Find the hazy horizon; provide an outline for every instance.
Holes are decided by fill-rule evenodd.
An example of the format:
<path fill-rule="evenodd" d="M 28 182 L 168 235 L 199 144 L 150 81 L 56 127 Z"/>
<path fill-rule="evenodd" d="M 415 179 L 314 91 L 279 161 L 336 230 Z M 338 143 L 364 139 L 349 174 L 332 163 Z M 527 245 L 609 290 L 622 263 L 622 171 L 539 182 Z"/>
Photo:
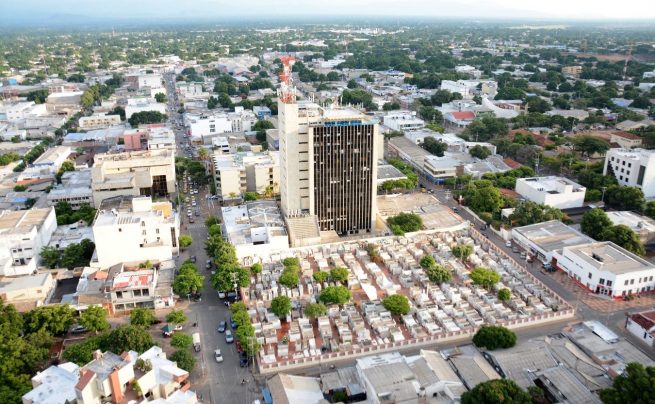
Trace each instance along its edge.
<path fill-rule="evenodd" d="M 0 21 L 9 26 L 36 25 L 64 25 L 69 24 L 82 25 L 92 22 L 147 22 L 153 24 L 167 22 L 197 22 L 243 20 L 282 21 L 286 18 L 295 22 L 300 18 L 317 19 L 344 18 L 352 19 L 367 18 L 432 19 L 436 18 L 455 19 L 559 21 L 582 21 L 607 20 L 615 22 L 635 22 L 655 19 L 655 9 L 646 0 L 626 0 L 620 3 L 622 7 L 616 7 L 616 2 L 583 0 L 574 1 L 552 0 L 548 3 L 525 0 L 335 0 L 321 3 L 307 0 L 289 0 L 282 2 L 273 2 L 269 0 L 249 0 L 239 3 L 217 0 L 118 0 L 111 2 L 92 0 L 26 0 L 22 1 L 4 0 L 0 6 Z"/>

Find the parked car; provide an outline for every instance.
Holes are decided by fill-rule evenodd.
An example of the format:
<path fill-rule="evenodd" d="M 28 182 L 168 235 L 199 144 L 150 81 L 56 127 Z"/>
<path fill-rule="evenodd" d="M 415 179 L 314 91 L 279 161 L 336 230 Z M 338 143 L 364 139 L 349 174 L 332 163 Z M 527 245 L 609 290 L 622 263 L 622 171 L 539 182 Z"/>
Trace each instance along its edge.
<path fill-rule="evenodd" d="M 224 361 L 222 354 L 220 349 L 216 349 L 214 352 L 215 361 L 218 363 L 220 363 Z"/>
<path fill-rule="evenodd" d="M 178 324 L 174 326 L 174 331 L 179 331 L 183 330 L 183 326 L 180 324 Z"/>
<path fill-rule="evenodd" d="M 234 337 L 231 331 L 230 330 L 226 330 L 225 335 L 226 344 L 227 343 L 229 344 L 234 342 Z"/>
<path fill-rule="evenodd" d="M 226 293 L 224 292 L 218 291 L 218 297 L 221 299 L 225 299 L 226 295 Z"/>
<path fill-rule="evenodd" d="M 239 352 L 239 355 L 240 367 L 248 367 L 250 363 L 246 353 L 244 352 Z"/>
<path fill-rule="evenodd" d="M 200 302 L 201 300 L 201 295 L 200 293 L 190 294 L 191 301 L 192 299 L 195 302 Z"/>
<path fill-rule="evenodd" d="M 221 321 L 218 326 L 217 331 L 220 333 L 224 333 L 226 331 L 227 327 L 227 322 L 225 321 Z"/>
<path fill-rule="evenodd" d="M 76 325 L 70 329 L 70 332 L 74 334 L 80 334 L 86 332 L 87 330 L 86 328 L 80 325 Z"/>
<path fill-rule="evenodd" d="M 190 260 L 192 263 L 196 263 L 197 260 L 196 256 L 192 256 L 191 255 Z"/>
<path fill-rule="evenodd" d="M 507 247 L 511 248 L 512 246 L 512 242 L 510 241 L 508 241 L 505 243 L 506 247 Z"/>
<path fill-rule="evenodd" d="M 236 322 L 235 322 L 231 316 L 230 316 L 229 320 L 230 322 L 230 326 L 234 331 L 238 326 Z"/>

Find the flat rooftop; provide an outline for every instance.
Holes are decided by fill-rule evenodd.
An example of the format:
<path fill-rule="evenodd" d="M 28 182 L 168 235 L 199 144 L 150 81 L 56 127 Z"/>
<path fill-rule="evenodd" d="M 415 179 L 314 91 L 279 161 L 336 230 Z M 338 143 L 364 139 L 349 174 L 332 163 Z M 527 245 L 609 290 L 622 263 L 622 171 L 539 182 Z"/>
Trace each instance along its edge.
<path fill-rule="evenodd" d="M 604 242 L 599 242 L 568 247 L 569 251 L 590 265 L 602 271 L 607 271 L 618 275 L 643 270 L 655 269 L 655 266 L 647 261 L 619 247 L 611 242 L 608 241 Z"/>
<path fill-rule="evenodd" d="M 595 240 L 572 228 L 557 220 L 553 220 L 545 222 L 539 223 L 526 226 L 515 228 L 511 230 L 523 236 L 543 250 L 547 252 L 561 250 L 562 248 L 584 244 L 593 243 Z"/>
<path fill-rule="evenodd" d="M 406 178 L 406 175 L 402 173 L 402 172 L 392 165 L 382 161 L 379 161 L 378 166 L 377 177 L 378 181 L 384 181 L 392 179 Z"/>
<path fill-rule="evenodd" d="M 48 278 L 53 276 L 49 273 L 39 273 L 35 275 L 30 275 L 13 278 L 4 278 L 0 279 L 0 294 L 8 292 L 18 291 L 31 288 L 40 287 L 45 285 Z"/>
<path fill-rule="evenodd" d="M 63 157 L 67 157 L 70 155 L 71 151 L 70 147 L 64 146 L 56 146 L 58 147 L 51 148 L 47 150 L 38 158 L 34 161 L 33 165 L 46 164 L 52 164 L 57 160 Z"/>
<path fill-rule="evenodd" d="M 634 231 L 637 232 L 646 231 L 651 232 L 655 232 L 655 221 L 648 217 L 637 214 L 631 211 L 611 211 L 605 212 L 614 225 L 626 225 Z"/>
<path fill-rule="evenodd" d="M 564 177 L 551 176 L 541 177 L 520 178 L 516 180 L 521 182 L 539 191 L 556 194 L 562 192 L 562 187 L 567 186 L 572 186 L 573 191 L 584 187 Z"/>
<path fill-rule="evenodd" d="M 428 230 L 441 229 L 446 229 L 460 225 L 463 221 L 459 216 L 454 213 L 448 208 L 440 203 L 432 195 L 425 193 L 415 193 L 411 194 L 383 195 L 377 195 L 377 206 L 379 214 L 385 218 L 396 215 L 403 212 L 413 212 L 420 216 L 426 229 Z"/>
<path fill-rule="evenodd" d="M 15 233 L 22 233 L 28 231 L 35 226 L 40 227 L 45 221 L 50 213 L 55 208 L 44 208 L 42 209 L 35 209 L 15 211 L 11 211 L 5 210 L 0 213 L 0 234 Z"/>
<path fill-rule="evenodd" d="M 264 229 L 269 237 L 286 236 L 287 232 L 285 228 L 284 220 L 276 203 L 272 201 L 258 201 L 242 205 L 225 207 L 221 208 L 224 226 L 228 238 L 232 244 L 236 245 L 253 244 L 253 237 L 255 233 L 260 233 L 256 229 Z"/>
<path fill-rule="evenodd" d="M 112 287 L 114 289 L 127 289 L 141 287 L 147 287 L 152 284 L 154 277 L 154 270 L 141 270 L 135 271 L 123 272 L 115 276 L 113 280 Z"/>

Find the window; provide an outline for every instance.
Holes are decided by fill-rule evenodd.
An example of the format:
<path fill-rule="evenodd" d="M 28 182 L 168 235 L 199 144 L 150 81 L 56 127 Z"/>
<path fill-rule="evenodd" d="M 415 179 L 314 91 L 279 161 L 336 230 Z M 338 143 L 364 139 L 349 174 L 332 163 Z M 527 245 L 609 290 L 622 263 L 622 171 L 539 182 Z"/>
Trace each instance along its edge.
<path fill-rule="evenodd" d="M 608 280 L 607 282 L 607 286 L 610 287 L 612 286 L 613 281 Z"/>
<path fill-rule="evenodd" d="M 141 291 L 143 296 L 149 296 L 149 290 L 147 289 L 142 289 Z"/>
<path fill-rule="evenodd" d="M 141 224 L 142 227 L 145 227 L 145 221 L 142 221 Z"/>
<path fill-rule="evenodd" d="M 156 234 L 159 234 L 159 228 L 156 229 Z"/>
<path fill-rule="evenodd" d="M 625 286 L 627 286 L 629 282 L 629 280 L 625 280 L 624 285 Z"/>
<path fill-rule="evenodd" d="M 630 285 L 633 285 L 634 283 L 634 279 L 631 279 L 630 281 Z"/>
<path fill-rule="evenodd" d="M 122 299 L 123 297 L 123 293 L 121 291 L 117 291 L 116 294 L 117 299 Z"/>
<path fill-rule="evenodd" d="M 592 278 L 592 274 L 590 271 L 588 274 L 588 278 L 591 279 Z"/>
<path fill-rule="evenodd" d="M 605 279 L 601 278 L 600 277 L 599 284 L 604 285 L 605 283 Z"/>
<path fill-rule="evenodd" d="M 653 276 L 650 276 L 649 279 L 649 281 L 653 281 Z"/>
<path fill-rule="evenodd" d="M 145 231 L 147 230 L 143 230 L 142 232 L 142 236 L 143 234 L 145 236 L 147 232 Z"/>

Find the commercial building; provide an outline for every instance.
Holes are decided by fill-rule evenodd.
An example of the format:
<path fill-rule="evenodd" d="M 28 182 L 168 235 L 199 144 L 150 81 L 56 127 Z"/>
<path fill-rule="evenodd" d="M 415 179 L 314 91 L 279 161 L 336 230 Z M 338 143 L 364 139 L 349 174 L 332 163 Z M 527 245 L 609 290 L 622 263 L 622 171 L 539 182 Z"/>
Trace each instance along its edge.
<path fill-rule="evenodd" d="M 219 149 L 212 157 L 212 175 L 215 183 L 217 195 L 225 200 L 237 197 L 246 192 L 256 192 L 260 194 L 264 193 L 269 189 L 273 195 L 279 193 L 280 171 L 279 152 L 270 151 L 261 153 L 241 152 L 234 154 L 224 154 Z"/>
<path fill-rule="evenodd" d="M 619 299 L 629 295 L 637 295 L 655 289 L 655 266 L 647 261 L 620 247 L 611 242 L 596 242 L 582 245 L 564 247 L 561 252 L 554 255 L 557 267 L 561 269 L 574 279 L 578 284 L 595 293 Z"/>
<path fill-rule="evenodd" d="M 172 289 L 172 271 L 162 271 L 154 269 L 144 269 L 126 270 L 124 265 L 116 264 L 107 271 L 107 277 L 103 286 L 103 291 L 108 300 L 110 313 L 125 312 L 141 307 L 160 309 L 174 307 L 175 301 Z"/>
<path fill-rule="evenodd" d="M 174 211 L 170 202 L 153 202 L 150 197 L 140 197 L 120 196 L 102 201 L 93 225 L 93 232 L 96 245 L 96 256 L 92 259 L 91 266 L 105 268 L 121 263 L 141 263 L 146 261 L 157 262 L 169 260 L 179 252 L 178 240 L 180 223 L 178 214 Z"/>
<path fill-rule="evenodd" d="M 62 201 L 66 202 L 70 205 L 72 209 L 77 210 L 81 205 L 86 204 L 94 206 L 92 189 L 91 184 L 91 169 L 87 168 L 82 170 L 65 172 L 61 178 L 61 183 L 51 190 L 47 196 L 48 205 L 53 206 Z"/>
<path fill-rule="evenodd" d="M 138 72 L 140 73 L 135 73 L 126 75 L 125 78 L 126 83 L 133 89 L 150 88 L 159 88 L 163 87 L 163 79 L 161 75 L 156 73 L 142 73 Z"/>
<path fill-rule="evenodd" d="M 166 103 L 158 103 L 150 98 L 129 98 L 126 106 L 125 111 L 126 119 L 130 119 L 133 114 L 146 111 L 154 111 L 159 112 L 162 114 L 166 114 Z"/>
<path fill-rule="evenodd" d="M 568 66 L 562 67 L 562 74 L 577 77 L 581 74 L 582 70 L 582 66 L 578 65 L 574 66 Z"/>
<path fill-rule="evenodd" d="M 139 151 L 120 153 L 99 154 L 95 156 L 95 163 L 92 169 L 92 182 L 93 198 L 95 206 L 99 206 L 104 199 L 122 195 L 143 196 L 159 196 L 164 197 L 175 191 L 176 187 L 175 164 L 174 160 L 175 154 L 173 150 L 165 149 L 158 150 Z"/>
<path fill-rule="evenodd" d="M 189 134 L 193 140 L 208 144 L 210 139 L 215 135 L 226 133 L 234 133 L 251 131 L 258 118 L 252 111 L 243 109 L 243 107 L 235 107 L 235 111 L 230 113 L 196 114 L 185 113 L 184 116 L 185 125 L 189 128 Z"/>
<path fill-rule="evenodd" d="M 560 209 L 578 208 L 583 206 L 586 192 L 586 188 L 564 177 L 548 176 L 546 177 L 539 177 L 519 178 L 516 182 L 515 191 L 524 198 L 530 201 Z"/>
<path fill-rule="evenodd" d="M 420 129 L 425 127 L 425 122 L 421 119 L 417 117 L 415 111 L 396 111 L 388 114 L 384 116 L 383 120 L 383 124 L 390 129 L 395 131 L 399 131 L 403 132 L 407 130 L 413 130 Z"/>
<path fill-rule="evenodd" d="M 29 275 L 35 272 L 40 261 L 40 253 L 42 248 L 48 244 L 57 226 L 54 208 L 14 211 L 0 211 L 0 275 L 9 276 Z"/>
<path fill-rule="evenodd" d="M 136 129 L 125 130 L 122 135 L 124 142 L 124 151 L 151 150 L 167 149 L 176 150 L 175 138 L 175 134 L 171 128 L 164 124 L 149 124 L 145 125 L 141 125 Z"/>
<path fill-rule="evenodd" d="M 223 233 L 229 242 L 234 245 L 238 259 L 257 262 L 275 252 L 286 251 L 289 247 L 288 235 L 286 231 L 283 218 L 275 201 L 258 201 L 237 206 L 221 207 L 223 222 Z"/>
<path fill-rule="evenodd" d="M 356 110 L 349 108 L 322 108 L 311 102 L 295 102 L 293 98 L 281 97 L 278 106 L 279 113 L 281 206 L 285 217 L 296 217 L 308 215 L 316 218 L 320 231 L 333 231 L 340 235 L 354 234 L 372 231 L 375 223 L 378 149 L 382 147 L 378 131 L 378 125 Z"/>
<path fill-rule="evenodd" d="M 618 144 L 622 148 L 626 148 L 626 149 L 639 147 L 642 146 L 642 139 L 640 136 L 627 132 L 622 131 L 620 132 L 615 132 L 610 135 L 610 143 L 614 143 Z"/>
<path fill-rule="evenodd" d="M 38 167 L 52 167 L 55 172 L 58 171 L 62 164 L 67 160 L 73 150 L 67 146 L 56 146 L 47 150 L 32 163 L 33 166 Z"/>
<path fill-rule="evenodd" d="M 641 189 L 647 199 L 655 196 L 655 151 L 636 148 L 634 149 L 611 149 L 607 151 L 605 159 L 603 174 L 614 176 L 620 185 L 629 186 L 635 186 Z"/>
<path fill-rule="evenodd" d="M 271 402 L 277 404 L 312 403 L 319 403 L 324 399 L 318 378 L 312 377 L 297 376 L 288 374 L 280 373 L 273 377 L 267 381 L 267 392 L 270 396 Z"/>
<path fill-rule="evenodd" d="M 22 102 L 12 103 L 0 106 L 0 121 L 16 122 L 29 117 L 36 117 L 46 115 L 47 111 L 45 104 L 36 104 L 32 101 L 24 101 Z"/>
<path fill-rule="evenodd" d="M 114 115 L 102 113 L 98 113 L 90 116 L 82 117 L 79 120 L 79 127 L 84 130 L 104 128 L 115 125 L 119 125 L 121 122 L 120 115 Z"/>
<path fill-rule="evenodd" d="M 556 219 L 550 221 L 514 228 L 512 230 L 512 239 L 518 244 L 542 262 L 545 263 L 550 263 L 556 253 L 560 253 L 564 247 L 581 245 L 595 242 L 594 240 L 573 228 L 564 224 Z"/>
<path fill-rule="evenodd" d="M 457 176 L 463 174 L 463 166 L 460 160 L 447 156 L 440 157 L 436 156 L 427 156 L 424 161 L 424 171 L 432 182 L 440 183 L 449 178 L 452 178 Z"/>

